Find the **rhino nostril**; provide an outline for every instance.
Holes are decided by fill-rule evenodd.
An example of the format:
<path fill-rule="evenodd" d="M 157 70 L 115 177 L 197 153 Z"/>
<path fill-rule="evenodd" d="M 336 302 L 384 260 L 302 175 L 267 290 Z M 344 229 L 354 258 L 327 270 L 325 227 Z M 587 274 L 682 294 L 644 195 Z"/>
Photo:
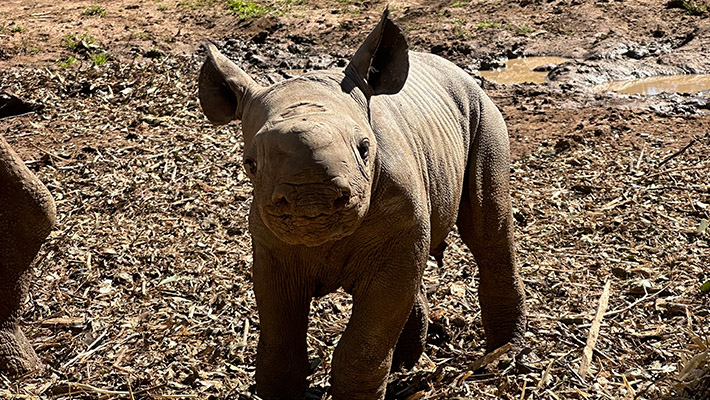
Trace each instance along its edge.
<path fill-rule="evenodd" d="M 350 187 L 345 179 L 341 178 L 336 178 L 331 181 L 337 186 L 339 196 L 334 199 L 333 204 L 338 209 L 345 207 L 349 202 L 351 195 L 351 191 Z"/>
<path fill-rule="evenodd" d="M 272 197 L 272 203 L 278 206 L 287 206 L 289 203 L 285 193 L 282 192 L 277 190 L 273 192 Z"/>
<path fill-rule="evenodd" d="M 350 197 L 350 192 L 348 191 L 348 192 L 343 194 L 339 197 L 335 199 L 333 203 L 336 208 L 339 209 L 343 208 L 349 203 Z"/>

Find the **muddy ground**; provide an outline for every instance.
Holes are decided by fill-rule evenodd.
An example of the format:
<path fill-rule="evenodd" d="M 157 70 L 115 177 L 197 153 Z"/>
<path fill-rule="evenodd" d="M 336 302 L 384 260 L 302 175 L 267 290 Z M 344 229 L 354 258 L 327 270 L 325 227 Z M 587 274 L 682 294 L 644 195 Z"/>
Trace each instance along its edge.
<path fill-rule="evenodd" d="M 34 113 L 0 120 L 0 131 L 51 190 L 58 203 L 59 224 L 38 258 L 30 295 L 23 311 L 23 327 L 45 367 L 13 383 L 0 376 L 0 396 L 11 398 L 251 398 L 259 326 L 250 280 L 250 243 L 246 222 L 251 189 L 242 168 L 239 124 L 214 129 L 203 117 L 196 98 L 196 75 L 203 56 L 199 44 L 210 38 L 262 84 L 279 81 L 305 70 L 342 67 L 380 16 L 386 1 L 262 1 L 263 6 L 235 12 L 220 0 L 169 1 L 81 1 L 11 0 L 0 3 L 0 91 L 11 91 L 42 108 Z M 529 326 L 524 355 L 507 355 L 473 371 L 484 350 L 477 295 L 477 272 L 471 256 L 453 232 L 443 271 L 430 265 L 425 277 L 432 312 L 427 354 L 413 370 L 392 377 L 389 399 L 501 398 L 505 399 L 710 398 L 707 358 L 710 297 L 699 289 L 710 278 L 709 221 L 710 187 L 708 93 L 631 96 L 593 90 L 601 82 L 660 74 L 710 72 L 710 22 L 703 2 L 554 0 L 474 1 L 388 2 L 394 18 L 404 28 L 413 49 L 441 54 L 471 73 L 496 66 L 507 58 L 542 55 L 572 58 L 552 69 L 547 84 L 504 85 L 481 79 L 481 84 L 499 106 L 508 123 L 513 160 L 512 177 L 519 260 L 526 285 Z M 349 297 L 339 292 L 313 302 L 308 341 L 313 370 L 308 398 L 326 398 L 331 354 L 350 312 Z M 581 378 L 576 371 L 605 282 L 611 282 L 609 310 L 604 319 L 589 376 Z"/>

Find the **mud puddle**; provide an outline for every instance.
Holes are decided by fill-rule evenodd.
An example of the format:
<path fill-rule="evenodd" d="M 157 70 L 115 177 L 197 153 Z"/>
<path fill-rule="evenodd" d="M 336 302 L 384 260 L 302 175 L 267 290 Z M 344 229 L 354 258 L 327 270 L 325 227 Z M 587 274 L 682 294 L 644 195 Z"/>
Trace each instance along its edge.
<path fill-rule="evenodd" d="M 505 62 L 505 67 L 494 70 L 486 71 L 479 71 L 478 75 L 483 77 L 488 80 L 501 84 L 509 84 L 532 83 L 538 84 L 547 82 L 547 73 L 557 65 L 571 60 L 567 58 L 557 57 L 528 57 L 524 58 L 512 59 Z"/>
<path fill-rule="evenodd" d="M 684 93 L 693 94 L 704 91 L 710 91 L 710 75 L 675 75 L 671 76 L 658 76 L 646 78 L 623 81 L 613 81 L 597 86 L 596 89 L 600 91 L 613 91 L 625 94 L 631 94 L 654 95 L 662 93 Z"/>

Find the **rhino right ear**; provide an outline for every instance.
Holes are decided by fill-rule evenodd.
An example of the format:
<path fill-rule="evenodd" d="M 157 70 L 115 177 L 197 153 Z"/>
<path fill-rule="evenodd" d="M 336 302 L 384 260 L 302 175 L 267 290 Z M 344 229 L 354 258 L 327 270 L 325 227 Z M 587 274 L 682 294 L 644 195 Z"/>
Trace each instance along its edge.
<path fill-rule="evenodd" d="M 241 120 L 245 102 L 251 97 L 252 93 L 260 87 L 256 82 L 234 63 L 228 59 L 210 42 L 205 42 L 208 57 L 201 68 L 198 83 L 200 104 L 205 115 L 214 125 L 224 125 L 235 119 Z"/>
<path fill-rule="evenodd" d="M 365 91 L 366 95 L 393 94 L 398 93 L 404 85 L 407 78 L 409 69 L 408 46 L 406 39 L 402 31 L 389 17 L 389 9 L 386 7 L 379 23 L 370 33 L 350 61 L 346 68 L 346 73 L 355 78 L 359 87 Z"/>

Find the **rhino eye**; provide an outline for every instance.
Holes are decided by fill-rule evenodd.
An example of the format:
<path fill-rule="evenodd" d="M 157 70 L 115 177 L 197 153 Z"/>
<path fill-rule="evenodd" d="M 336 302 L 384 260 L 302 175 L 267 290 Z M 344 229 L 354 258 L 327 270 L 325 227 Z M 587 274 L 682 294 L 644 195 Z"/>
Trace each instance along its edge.
<path fill-rule="evenodd" d="M 370 142 L 368 138 L 363 138 L 360 142 L 358 146 L 358 151 L 360 156 L 363 161 L 366 161 L 368 157 L 369 153 Z"/>
<path fill-rule="evenodd" d="M 248 157 L 244 159 L 244 166 L 247 171 L 253 175 L 255 175 L 257 170 L 257 165 L 256 161 L 251 158 Z"/>

